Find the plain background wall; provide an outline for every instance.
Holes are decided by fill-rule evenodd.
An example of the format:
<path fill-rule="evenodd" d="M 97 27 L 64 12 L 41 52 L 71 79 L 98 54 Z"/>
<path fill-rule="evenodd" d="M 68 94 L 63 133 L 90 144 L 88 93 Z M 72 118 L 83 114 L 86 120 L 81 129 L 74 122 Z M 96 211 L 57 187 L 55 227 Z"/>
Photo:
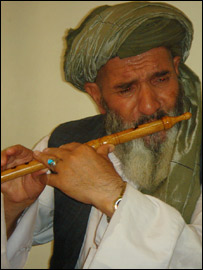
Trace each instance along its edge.
<path fill-rule="evenodd" d="M 49 133 L 56 126 L 60 123 L 96 114 L 98 113 L 91 99 L 85 94 L 74 88 L 64 80 L 63 73 L 63 58 L 65 47 L 65 37 L 69 28 L 75 28 L 84 16 L 92 9 L 100 5 L 122 3 L 125 1 L 8 1 L 2 1 L 1 3 L 2 56 L 2 110 L 1 118 L 2 136 L 2 149 L 14 144 L 21 144 L 30 148 L 41 138 Z M 190 18 L 193 23 L 195 31 L 194 39 L 192 49 L 186 64 L 196 72 L 201 79 L 202 69 L 201 55 L 202 47 L 202 1 L 162 1 L 180 8 Z M 48 260 L 50 257 L 52 247 L 52 243 L 32 248 L 25 269 L 44 269 L 48 268 Z"/>

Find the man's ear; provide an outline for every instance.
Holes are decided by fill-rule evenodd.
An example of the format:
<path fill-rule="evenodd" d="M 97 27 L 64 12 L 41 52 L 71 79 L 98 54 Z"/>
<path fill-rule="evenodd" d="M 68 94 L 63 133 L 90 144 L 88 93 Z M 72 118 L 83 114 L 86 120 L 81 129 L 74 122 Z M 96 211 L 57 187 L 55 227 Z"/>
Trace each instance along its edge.
<path fill-rule="evenodd" d="M 181 61 L 181 57 L 180 56 L 176 56 L 173 58 L 173 62 L 176 74 L 179 75 L 179 69 L 178 69 L 180 61 Z"/>
<path fill-rule="evenodd" d="M 84 87 L 86 91 L 93 99 L 97 105 L 99 110 L 101 114 L 105 114 L 106 112 L 106 111 L 103 107 L 101 103 L 102 98 L 101 91 L 99 87 L 96 83 L 92 83 L 88 82 L 89 83 L 85 83 Z"/>

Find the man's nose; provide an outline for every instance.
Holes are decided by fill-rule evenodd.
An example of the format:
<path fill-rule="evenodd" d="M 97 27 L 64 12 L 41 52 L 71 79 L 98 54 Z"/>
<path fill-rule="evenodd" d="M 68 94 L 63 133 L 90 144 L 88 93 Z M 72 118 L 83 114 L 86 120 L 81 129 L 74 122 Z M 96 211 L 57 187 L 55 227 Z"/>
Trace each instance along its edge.
<path fill-rule="evenodd" d="M 139 107 L 139 112 L 145 115 L 151 115 L 155 113 L 160 107 L 161 105 L 158 99 L 157 95 L 152 87 L 147 83 L 143 83 L 140 89 L 138 105 Z"/>

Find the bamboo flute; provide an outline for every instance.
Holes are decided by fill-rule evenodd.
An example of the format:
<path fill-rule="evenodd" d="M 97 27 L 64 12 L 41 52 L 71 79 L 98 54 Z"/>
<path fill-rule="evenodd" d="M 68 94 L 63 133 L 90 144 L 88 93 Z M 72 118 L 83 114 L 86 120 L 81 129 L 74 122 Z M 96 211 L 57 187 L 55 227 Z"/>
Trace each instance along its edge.
<path fill-rule="evenodd" d="M 177 123 L 183 120 L 187 120 L 191 118 L 192 115 L 189 111 L 179 116 L 172 117 L 166 116 L 161 119 L 138 126 L 136 129 L 132 128 L 114 134 L 108 135 L 98 139 L 87 142 L 86 144 L 96 149 L 103 144 L 111 144 L 115 145 L 119 144 L 142 137 L 161 131 L 166 130 L 172 127 Z M 14 179 L 18 177 L 26 175 L 45 168 L 47 167 L 45 165 L 35 160 L 29 162 L 29 163 L 17 166 L 14 168 L 6 170 L 1 173 L 1 183 Z"/>

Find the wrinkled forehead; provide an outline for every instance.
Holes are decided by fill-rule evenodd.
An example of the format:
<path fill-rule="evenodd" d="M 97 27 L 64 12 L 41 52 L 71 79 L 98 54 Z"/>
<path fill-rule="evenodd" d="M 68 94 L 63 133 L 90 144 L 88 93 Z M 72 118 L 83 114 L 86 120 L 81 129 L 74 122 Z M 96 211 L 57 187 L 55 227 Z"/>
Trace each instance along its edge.
<path fill-rule="evenodd" d="M 158 47 L 160 48 L 155 48 L 148 51 L 144 53 L 134 56 L 128 57 L 121 59 L 119 57 L 115 57 L 109 60 L 106 64 L 102 66 L 98 72 L 98 77 L 104 76 L 108 76 L 109 73 L 113 76 L 118 76 L 119 72 L 121 73 L 125 73 L 129 71 L 149 70 L 152 69 L 156 70 L 166 68 L 172 66 L 172 57 L 170 52 L 167 48 L 163 47 Z"/>

